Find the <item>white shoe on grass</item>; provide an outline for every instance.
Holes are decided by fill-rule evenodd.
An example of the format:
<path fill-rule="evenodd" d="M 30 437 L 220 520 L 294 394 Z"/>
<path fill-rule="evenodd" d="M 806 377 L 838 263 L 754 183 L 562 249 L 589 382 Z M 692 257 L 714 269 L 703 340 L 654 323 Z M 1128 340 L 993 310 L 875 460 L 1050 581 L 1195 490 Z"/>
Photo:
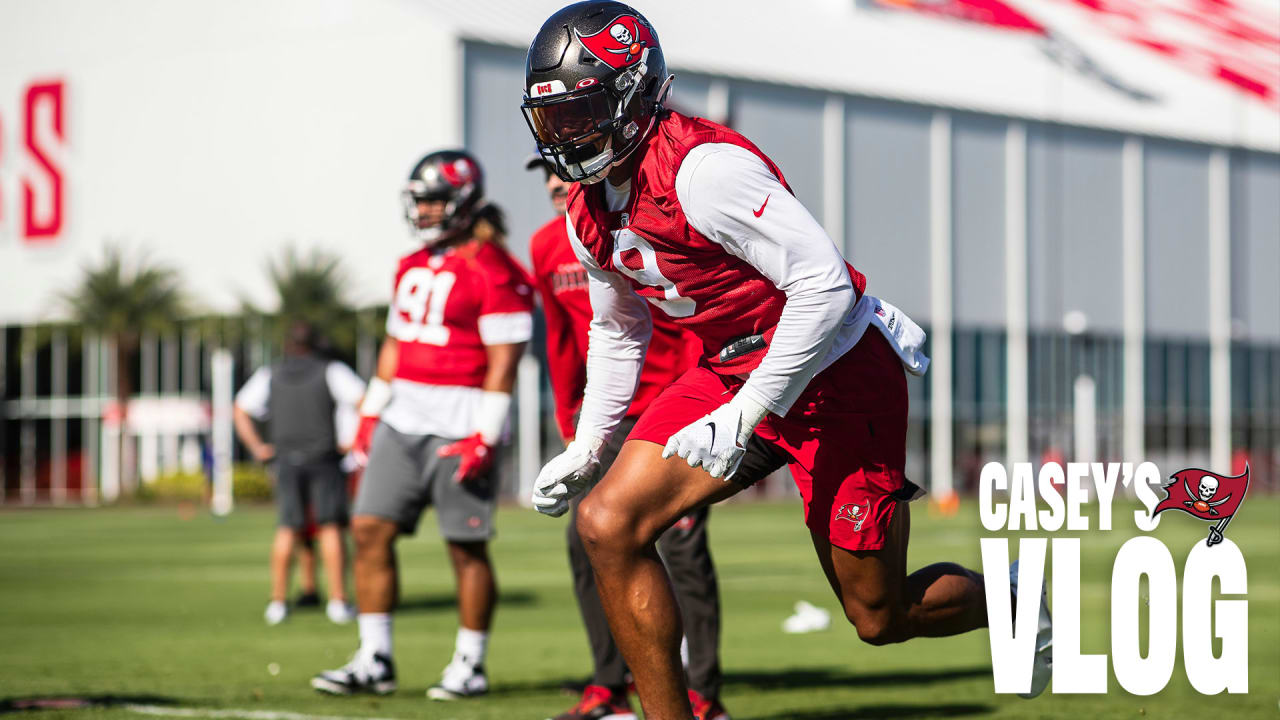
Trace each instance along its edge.
<path fill-rule="evenodd" d="M 267 624 L 273 626 L 278 625 L 284 621 L 288 615 L 288 608 L 285 602 L 281 601 L 271 601 L 268 605 L 264 613 L 264 618 Z"/>
<path fill-rule="evenodd" d="M 428 689 L 427 695 L 431 700 L 450 701 L 473 697 L 485 694 L 489 689 L 483 665 L 471 665 L 456 654 L 452 661 L 444 670 L 440 681 Z"/>
<path fill-rule="evenodd" d="M 331 599 L 327 602 L 326 609 L 326 614 L 329 620 L 336 624 L 343 625 L 348 624 L 354 620 L 356 615 L 355 609 L 349 604 L 342 600 L 336 599 Z"/>
<path fill-rule="evenodd" d="M 312 678 L 309 684 L 318 691 L 334 695 L 350 695 L 358 693 L 368 693 L 382 695 L 394 692 L 397 688 L 394 664 L 390 656 L 382 653 L 369 654 L 357 651 L 356 655 L 343 667 L 322 672 Z"/>
<path fill-rule="evenodd" d="M 1030 692 L 1017 694 L 1021 697 L 1030 699 L 1038 696 L 1047 688 L 1052 675 L 1052 621 L 1049 613 L 1047 591 L 1043 581 L 1040 590 L 1040 604 Z M 1019 562 L 1015 561 L 1010 567 L 1010 585 L 1014 598 L 1015 609 L 1018 590 L 1018 574 Z"/>

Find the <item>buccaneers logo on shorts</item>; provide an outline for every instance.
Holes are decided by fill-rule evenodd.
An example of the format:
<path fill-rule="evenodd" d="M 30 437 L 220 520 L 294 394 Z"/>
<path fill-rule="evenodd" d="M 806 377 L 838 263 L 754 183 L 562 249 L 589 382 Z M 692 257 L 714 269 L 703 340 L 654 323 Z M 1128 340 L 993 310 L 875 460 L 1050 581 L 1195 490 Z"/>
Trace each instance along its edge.
<path fill-rule="evenodd" d="M 595 34 L 585 36 L 578 33 L 579 40 L 590 53 L 609 66 L 618 69 L 631 65 L 638 61 L 645 48 L 655 46 L 656 43 L 650 28 L 633 15 L 620 15 Z"/>
<path fill-rule="evenodd" d="M 846 520 L 853 523 L 855 532 L 860 532 L 870 509 L 868 501 L 862 505 L 851 503 L 847 503 L 839 507 L 836 513 L 834 520 Z"/>

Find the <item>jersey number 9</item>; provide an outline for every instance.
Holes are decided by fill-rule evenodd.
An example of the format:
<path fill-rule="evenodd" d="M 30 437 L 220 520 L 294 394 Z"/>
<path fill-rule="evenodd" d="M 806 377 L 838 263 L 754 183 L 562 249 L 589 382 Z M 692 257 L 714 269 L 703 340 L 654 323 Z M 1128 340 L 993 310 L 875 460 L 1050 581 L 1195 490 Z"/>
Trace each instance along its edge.
<path fill-rule="evenodd" d="M 664 298 L 645 297 L 653 304 L 659 307 L 671 318 L 683 318 L 692 316 L 696 308 L 695 303 L 692 299 L 681 296 L 673 282 L 663 275 L 658 266 L 656 252 L 650 243 L 636 233 L 626 229 L 613 232 L 614 238 L 613 265 L 620 271 L 641 284 L 662 289 Z M 630 267 L 623 262 L 623 254 L 629 250 L 634 250 L 640 257 L 641 265 L 639 269 Z"/>

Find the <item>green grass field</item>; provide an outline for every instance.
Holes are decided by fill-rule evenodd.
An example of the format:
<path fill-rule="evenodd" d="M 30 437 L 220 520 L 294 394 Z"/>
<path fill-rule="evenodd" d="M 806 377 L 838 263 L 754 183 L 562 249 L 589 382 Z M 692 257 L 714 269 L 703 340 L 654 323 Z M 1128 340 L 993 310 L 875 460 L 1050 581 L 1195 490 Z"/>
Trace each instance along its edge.
<path fill-rule="evenodd" d="M 267 507 L 246 507 L 224 522 L 201 515 L 184 520 L 173 506 L 0 512 L 0 715 L 18 698 L 110 696 L 172 708 L 171 716 L 192 716 L 191 709 L 228 711 L 222 717 L 256 717 L 240 711 L 396 718 L 546 718 L 571 703 L 558 686 L 589 674 L 588 652 L 568 581 L 561 521 L 516 508 L 502 510 L 494 552 L 502 595 L 488 665 L 493 691 L 489 697 L 460 704 L 432 704 L 422 695 L 451 655 L 455 626 L 450 573 L 431 518 L 423 534 L 400 544 L 405 596 L 395 627 L 401 690 L 387 698 L 327 698 L 310 691 L 307 679 L 318 670 L 340 665 L 357 644 L 355 628 L 330 625 L 319 611 L 295 615 L 283 626 L 268 629 L 260 619 L 266 598 L 266 556 L 274 517 Z M 1154 697 L 1129 696 L 1110 674 L 1109 696 L 1044 696 L 1032 702 L 993 694 L 986 632 L 880 648 L 863 645 L 843 620 L 827 632 L 798 636 L 782 634 L 779 624 L 801 598 L 832 610 L 836 607 L 810 549 L 797 504 L 733 504 L 713 511 L 711 529 L 723 594 L 725 701 L 735 718 L 794 718 L 798 719 L 980 717 L 1031 718 L 1276 717 L 1280 690 L 1280 498 L 1252 498 L 1229 532 L 1249 564 L 1250 694 L 1204 697 L 1190 688 L 1179 660 L 1168 688 Z M 1117 532 L 1089 537 L 1082 546 L 1084 652 L 1108 652 L 1110 572 L 1114 553 L 1131 532 L 1126 514 L 1117 514 Z M 913 524 L 911 567 L 945 559 L 980 566 L 976 505 L 967 503 L 956 518 L 930 517 L 918 504 Z M 1205 535 L 1206 524 L 1180 516 L 1167 518 L 1156 534 L 1170 546 L 1179 570 L 1191 544 Z M 30 717 L 145 717 L 119 704 L 39 711 Z"/>

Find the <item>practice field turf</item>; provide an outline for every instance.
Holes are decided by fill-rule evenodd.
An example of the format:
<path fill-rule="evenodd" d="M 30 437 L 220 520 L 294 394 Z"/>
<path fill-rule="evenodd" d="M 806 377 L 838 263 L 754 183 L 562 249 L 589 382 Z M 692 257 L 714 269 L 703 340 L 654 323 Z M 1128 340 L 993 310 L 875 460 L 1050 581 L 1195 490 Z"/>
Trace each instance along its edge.
<path fill-rule="evenodd" d="M 330 698 L 315 694 L 306 683 L 314 672 L 342 664 L 357 643 L 354 626 L 334 627 L 317 611 L 296 614 L 283 626 L 268 628 L 260 618 L 267 597 L 266 564 L 273 519 L 269 508 L 242 508 L 224 522 L 166 507 L 0 512 L 0 715 L 29 698 L 112 698 L 92 708 L 33 711 L 26 717 L 141 718 L 143 709 L 162 716 L 299 718 L 291 715 L 402 718 L 546 718 L 571 704 L 559 685 L 588 675 L 586 642 L 571 594 L 563 538 L 564 523 L 516 507 L 502 510 L 494 550 L 501 595 L 488 665 L 493 691 L 487 698 L 453 704 L 430 703 L 423 694 L 450 656 L 455 626 L 450 572 L 431 518 L 420 536 L 400 544 L 405 592 L 394 630 L 401 690 L 390 698 Z M 1031 718 L 1213 718 L 1276 717 L 1280 683 L 1280 499 L 1254 497 L 1228 532 L 1245 554 L 1249 569 L 1250 695 L 1205 697 L 1190 688 L 1180 658 L 1168 688 L 1154 697 L 1129 696 L 1109 673 L 1110 696 L 1044 696 L 1032 702 L 993 694 L 986 632 L 879 648 L 865 646 L 839 615 L 828 632 L 797 636 L 783 634 L 779 625 L 798 599 L 836 610 L 794 504 L 732 504 L 713 511 L 711 528 L 724 605 L 725 702 L 737 720 L 790 717 L 795 719 L 980 717 Z M 1110 572 L 1115 550 L 1135 531 L 1117 506 L 1117 531 L 1083 541 L 1083 651 L 1108 653 Z M 978 568 L 981 530 L 972 501 L 953 518 L 931 517 L 919 504 L 914 515 L 911 568 L 946 558 Z M 1206 524 L 1179 515 L 1167 518 L 1155 534 L 1172 549 L 1179 574 L 1188 548 L 1206 533 Z"/>

